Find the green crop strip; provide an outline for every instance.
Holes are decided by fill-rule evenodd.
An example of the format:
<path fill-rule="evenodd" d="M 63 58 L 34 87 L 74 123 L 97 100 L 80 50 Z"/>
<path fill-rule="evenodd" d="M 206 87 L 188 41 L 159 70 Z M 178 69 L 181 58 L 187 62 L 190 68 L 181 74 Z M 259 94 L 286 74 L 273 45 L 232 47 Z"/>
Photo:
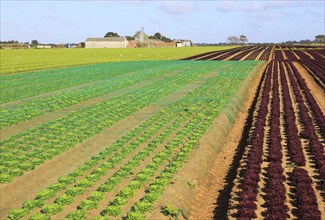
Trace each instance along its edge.
<path fill-rule="evenodd" d="M 115 197 L 111 199 L 111 203 L 101 212 L 102 216 L 98 216 L 94 219 L 106 219 L 106 216 L 121 216 L 121 209 L 138 190 L 143 190 L 144 185 L 150 183 L 149 189 L 141 201 L 137 202 L 127 215 L 127 219 L 144 219 L 144 214 L 148 213 L 166 186 L 168 186 L 174 175 L 188 157 L 206 131 L 218 114 L 220 110 L 224 108 L 238 89 L 242 81 L 247 77 L 248 73 L 257 62 L 251 62 L 244 64 L 233 64 L 231 71 L 223 62 L 217 63 L 216 67 L 221 71 L 198 88 L 178 101 L 166 107 L 135 129 L 98 154 L 67 176 L 61 177 L 57 183 L 38 193 L 37 197 L 33 200 L 25 202 L 23 208 L 13 210 L 8 217 L 12 219 L 18 219 L 26 216 L 37 207 L 41 207 L 42 213 L 32 213 L 29 219 L 45 219 L 60 213 L 63 207 L 70 204 L 79 195 L 105 175 L 110 170 L 114 169 L 125 158 L 133 152 L 141 145 L 147 145 L 123 166 L 122 166 L 110 177 L 94 191 L 90 193 L 87 199 L 80 202 L 78 209 L 67 214 L 66 219 L 86 219 L 88 210 L 97 209 L 98 204 L 102 201 L 107 193 L 112 192 L 119 183 L 126 180 L 140 163 L 148 157 L 153 157 L 148 165 L 137 172 L 134 179 L 129 182 L 127 186 L 121 189 Z M 64 191 L 53 203 L 44 203 L 49 199 L 55 197 L 56 193 Z M 154 153 L 163 142 L 166 147 Z M 168 139 L 175 131 L 178 131 L 169 141 Z M 163 128 L 168 125 L 165 129 L 159 132 Z M 157 134 L 156 138 L 151 140 Z M 169 161 L 167 165 L 165 161 Z"/>
<path fill-rule="evenodd" d="M 0 170 L 1 168 L 0 182 L 10 182 L 12 178 L 22 175 L 26 171 L 34 169 L 34 167 L 68 150 L 77 144 L 94 135 L 99 133 L 105 128 L 109 127 L 124 118 L 130 115 L 151 103 L 158 100 L 202 75 L 211 72 L 214 66 L 206 62 L 196 62 L 192 64 L 195 68 L 169 77 L 161 81 L 157 82 L 125 95 L 111 99 L 81 110 L 73 112 L 65 116 L 9 138 L 1 141 Z"/>
<path fill-rule="evenodd" d="M 230 49 L 235 46 L 217 46 L 215 47 L 195 47 L 173 48 L 123 48 L 95 49 L 57 49 L 35 50 L 18 49 L 16 50 L 0 50 L 0 74 L 5 74 L 30 71 L 36 70 L 79 65 L 99 63 L 110 62 L 144 61 L 147 60 L 176 60 L 205 52 Z"/>
<path fill-rule="evenodd" d="M 98 82 L 82 88 L 64 92 L 60 92 L 54 95 L 25 102 L 23 104 L 7 107 L 1 107 L 0 110 L 1 117 L 0 128 L 8 127 L 19 122 L 25 121 L 40 115 L 46 112 L 50 112 L 58 110 L 99 96 L 136 83 L 161 75 L 167 72 L 171 73 L 176 70 L 182 70 L 188 66 L 186 62 L 176 62 L 163 65 L 159 62 L 155 66 L 132 74 L 123 74 L 107 80 Z"/>
<path fill-rule="evenodd" d="M 34 96 L 49 92 L 60 91 L 58 90 L 93 82 L 101 80 L 109 80 L 115 77 L 138 71 L 144 71 L 154 66 L 166 65 L 169 63 L 165 61 L 156 62 L 158 61 L 148 61 L 144 62 L 116 63 L 99 64 L 84 66 L 80 66 L 60 69 L 52 70 L 45 70 L 37 72 L 30 72 L 19 74 L 1 76 L 0 86 L 1 90 L 0 102 L 1 104 Z"/>

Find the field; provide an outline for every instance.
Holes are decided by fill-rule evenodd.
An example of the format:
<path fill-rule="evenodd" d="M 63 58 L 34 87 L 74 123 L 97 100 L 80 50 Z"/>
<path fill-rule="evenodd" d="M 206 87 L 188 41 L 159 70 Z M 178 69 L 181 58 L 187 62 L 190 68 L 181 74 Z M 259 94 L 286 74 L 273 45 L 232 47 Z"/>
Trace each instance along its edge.
<path fill-rule="evenodd" d="M 216 47 L 198 48 L 160 48 L 121 50 L 70 50 L 26 50 L 21 53 L 20 64 L 16 63 L 17 51 L 1 51 L 1 90 L 1 118 L 0 167 L 1 219 L 175 219 L 181 216 L 186 219 L 324 219 L 325 213 L 325 157 L 324 153 L 325 123 L 324 64 L 325 58 L 324 47 L 280 46 L 247 46 L 235 48 Z"/>
<path fill-rule="evenodd" d="M 36 50 L 19 49 L 5 50 L 0 50 L 0 73 L 4 74 L 31 71 L 43 69 L 71 66 L 89 64 L 109 62 L 137 61 L 146 60 L 176 60 L 193 55 L 210 51 L 229 49 L 235 46 L 220 46 L 218 47 L 194 47 L 172 48 L 139 48 L 95 49 L 58 49 L 44 50 L 40 49 Z"/>

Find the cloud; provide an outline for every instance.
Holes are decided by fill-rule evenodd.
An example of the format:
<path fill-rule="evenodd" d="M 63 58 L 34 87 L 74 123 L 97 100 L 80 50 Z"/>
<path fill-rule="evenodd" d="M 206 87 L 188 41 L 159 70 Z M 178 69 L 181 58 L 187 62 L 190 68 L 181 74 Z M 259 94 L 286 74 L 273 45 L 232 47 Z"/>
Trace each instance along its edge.
<path fill-rule="evenodd" d="M 182 15 L 190 13 L 191 10 L 193 9 L 191 5 L 187 2 L 168 1 L 165 1 L 157 7 L 159 9 L 168 14 L 173 15 Z"/>
<path fill-rule="evenodd" d="M 237 9 L 237 5 L 234 2 L 230 1 L 222 1 L 220 2 L 219 2 L 217 6 L 217 10 L 221 12 L 232 12 L 236 10 Z"/>

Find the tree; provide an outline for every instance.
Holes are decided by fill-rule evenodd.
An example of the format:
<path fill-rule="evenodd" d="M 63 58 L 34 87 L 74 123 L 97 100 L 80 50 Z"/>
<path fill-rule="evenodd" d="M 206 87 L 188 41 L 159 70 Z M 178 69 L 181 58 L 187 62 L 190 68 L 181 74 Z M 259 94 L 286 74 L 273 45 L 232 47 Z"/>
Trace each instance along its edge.
<path fill-rule="evenodd" d="M 33 45 L 38 45 L 40 43 L 36 40 L 32 40 L 31 43 Z"/>
<path fill-rule="evenodd" d="M 303 40 L 300 40 L 299 43 L 302 44 L 311 44 L 312 43 L 311 40 L 307 39 Z"/>
<path fill-rule="evenodd" d="M 231 44 L 237 44 L 238 42 L 238 38 L 235 36 L 231 36 L 227 38 L 227 39 L 230 45 Z"/>
<path fill-rule="evenodd" d="M 162 37 L 161 33 L 157 32 L 156 32 L 153 37 L 153 39 L 161 39 Z"/>
<path fill-rule="evenodd" d="M 113 32 L 107 32 L 104 37 L 119 37 L 121 36 L 117 33 Z"/>
<path fill-rule="evenodd" d="M 172 42 L 172 40 L 171 39 L 167 37 L 162 35 L 160 32 L 157 32 L 152 36 L 147 37 L 150 39 L 156 39 L 161 40 L 165 42 Z"/>
<path fill-rule="evenodd" d="M 241 44 L 246 44 L 248 41 L 247 37 L 244 35 L 240 35 L 239 40 Z"/>
<path fill-rule="evenodd" d="M 161 36 L 161 40 L 165 42 L 171 42 L 173 41 L 169 38 L 164 36 Z"/>
<path fill-rule="evenodd" d="M 16 40 L 12 40 L 8 41 L 0 41 L 1 44 L 18 44 L 20 43 Z"/>
<path fill-rule="evenodd" d="M 134 40 L 134 37 L 130 36 L 125 36 L 127 40 Z"/>
<path fill-rule="evenodd" d="M 315 36 L 315 41 L 318 43 L 325 43 L 325 35 L 319 35 Z"/>

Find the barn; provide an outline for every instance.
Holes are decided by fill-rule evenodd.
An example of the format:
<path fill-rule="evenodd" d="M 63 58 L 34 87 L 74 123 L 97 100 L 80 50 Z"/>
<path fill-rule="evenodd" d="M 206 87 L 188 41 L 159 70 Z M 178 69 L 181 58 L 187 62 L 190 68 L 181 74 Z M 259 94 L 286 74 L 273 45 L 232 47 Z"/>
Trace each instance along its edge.
<path fill-rule="evenodd" d="M 126 48 L 128 44 L 128 41 L 123 37 L 106 37 L 102 38 L 87 38 L 85 42 L 85 48 Z"/>
<path fill-rule="evenodd" d="M 192 42 L 189 40 L 174 40 L 175 44 L 176 42 L 176 47 L 188 47 L 192 46 Z"/>

